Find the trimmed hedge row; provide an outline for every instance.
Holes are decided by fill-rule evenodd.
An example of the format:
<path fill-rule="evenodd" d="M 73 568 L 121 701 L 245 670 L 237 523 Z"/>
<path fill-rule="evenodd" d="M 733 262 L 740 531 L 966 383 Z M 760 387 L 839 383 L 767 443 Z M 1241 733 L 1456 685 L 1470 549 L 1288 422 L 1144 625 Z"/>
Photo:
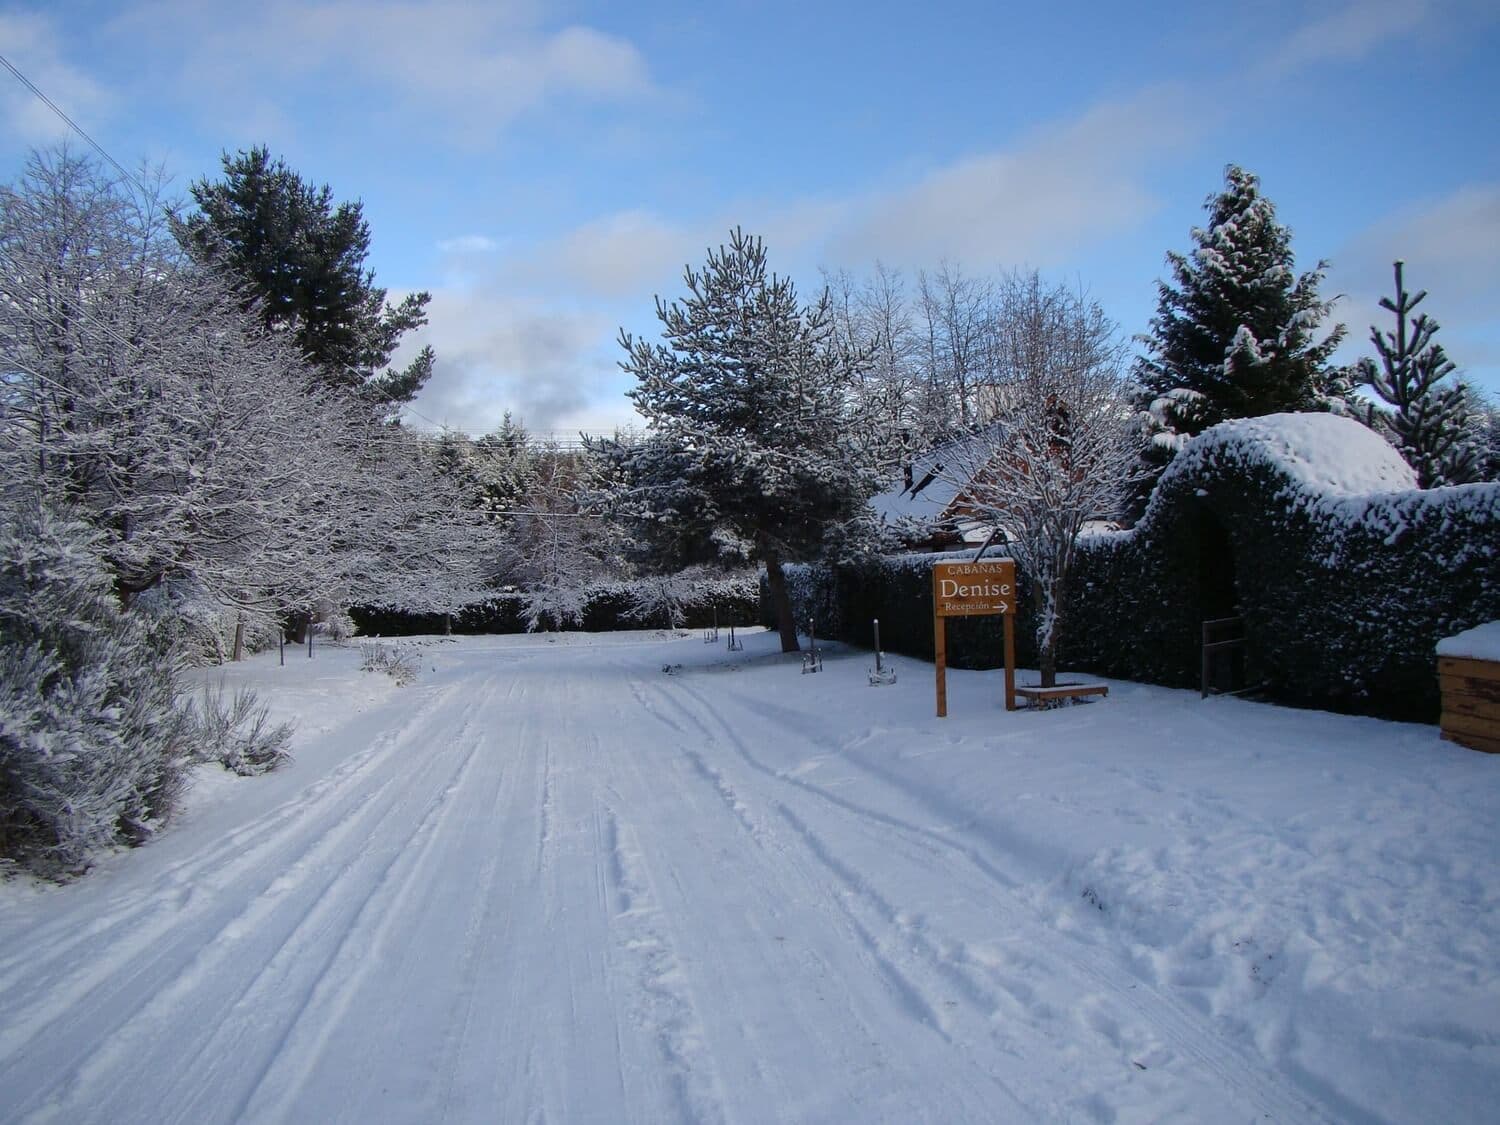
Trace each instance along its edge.
<path fill-rule="evenodd" d="M 1435 721 L 1439 707 L 1435 649 L 1439 639 L 1500 616 L 1500 483 L 1352 496 L 1308 482 L 1260 440 L 1269 426 L 1229 422 L 1190 444 L 1161 479 L 1145 516 L 1133 531 L 1084 538 L 1067 589 L 1060 667 L 1184 688 L 1199 684 L 1202 621 L 1238 613 L 1245 620 L 1245 679 L 1281 702 L 1419 721 Z M 870 618 L 880 618 L 883 648 L 927 659 L 933 656 L 930 565 L 943 557 L 928 554 L 830 567 L 797 567 L 790 583 L 799 623 L 815 605 L 821 631 L 858 645 L 870 645 Z M 1000 664 L 1001 627 L 997 617 L 949 621 L 949 660 L 954 667 L 985 668 Z M 1034 617 L 1023 574 L 1017 629 L 1017 660 L 1022 667 L 1035 667 Z M 1359 424 L 1331 417 L 1317 426 L 1335 441 L 1351 436 L 1339 427 Z"/>
<path fill-rule="evenodd" d="M 759 619 L 759 594 L 754 577 L 718 579 L 700 584 L 682 604 L 685 629 L 709 628 L 716 618 L 720 625 L 751 623 Z M 628 615 L 632 607 L 631 582 L 601 584 L 590 590 L 579 629 L 590 633 L 665 627 L 665 621 L 643 620 Z M 469 635 L 526 633 L 524 615 L 525 597 L 519 594 L 500 594 L 483 602 L 471 604 L 451 616 L 451 629 L 454 634 Z M 447 620 L 443 614 L 422 614 L 369 606 L 349 610 L 361 635 L 398 636 L 443 634 Z"/>
<path fill-rule="evenodd" d="M 879 619 L 882 649 L 931 661 L 934 655 L 931 567 L 936 561 L 970 559 L 972 552 L 953 552 L 944 554 L 923 553 L 862 560 L 833 567 L 814 564 L 787 566 L 788 587 L 799 628 L 804 634 L 811 615 L 819 634 L 868 648 L 872 643 L 872 621 Z M 1003 666 L 1003 623 L 999 617 L 950 618 L 945 626 L 948 666 L 967 669 L 985 669 Z M 1019 611 L 1015 627 L 1017 663 L 1035 667 L 1036 651 L 1030 590 L 1024 576 L 1018 572 Z M 762 582 L 761 622 L 772 628 L 776 621 Z"/>

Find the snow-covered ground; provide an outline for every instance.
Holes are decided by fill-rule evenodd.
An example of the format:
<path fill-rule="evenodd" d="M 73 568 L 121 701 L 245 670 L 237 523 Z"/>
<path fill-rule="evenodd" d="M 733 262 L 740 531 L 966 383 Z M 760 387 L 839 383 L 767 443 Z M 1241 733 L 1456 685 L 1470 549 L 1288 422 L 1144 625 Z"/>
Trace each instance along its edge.
<path fill-rule="evenodd" d="M 1500 1109 L 1500 760 L 1441 742 L 1435 728 L 1300 711 L 1116 682 L 1106 700 L 1045 713 L 1003 712 L 997 673 L 949 672 L 949 719 L 933 718 L 932 667 L 897 658 L 898 684 L 869 687 L 867 654 L 830 650 L 823 674 L 805 677 L 768 634 L 748 634 L 744 653 L 654 634 L 429 640 L 421 680 L 405 689 L 359 669 L 355 648 L 262 656 L 228 671 L 301 720 L 292 766 L 264 779 L 205 773 L 178 824 L 147 847 L 110 858 L 70 886 L 0 885 L 0 1119 L 67 1122 L 454 1122 L 1489 1121 Z"/>

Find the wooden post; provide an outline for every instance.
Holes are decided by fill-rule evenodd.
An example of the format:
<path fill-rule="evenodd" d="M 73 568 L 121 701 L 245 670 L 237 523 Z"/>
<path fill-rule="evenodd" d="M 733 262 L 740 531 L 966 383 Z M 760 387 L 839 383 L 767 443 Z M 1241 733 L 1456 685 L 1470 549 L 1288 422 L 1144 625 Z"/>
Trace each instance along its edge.
<path fill-rule="evenodd" d="M 946 618 L 1001 614 L 1004 619 L 1005 703 L 1007 711 L 1016 710 L 1014 674 L 1015 651 L 1014 632 L 1015 563 L 1013 559 L 1003 558 L 984 561 L 937 563 L 932 571 L 932 586 L 934 621 L 934 656 L 937 698 L 937 717 L 946 717 Z"/>
<path fill-rule="evenodd" d="M 240 662 L 243 658 L 243 651 L 245 624 L 242 616 L 236 623 L 233 647 L 232 662 Z"/>
<path fill-rule="evenodd" d="M 1005 706 L 1007 711 L 1017 710 L 1015 691 L 1015 646 L 1014 625 L 1015 615 L 1011 613 L 1003 613 L 1005 674 Z"/>
<path fill-rule="evenodd" d="M 936 717 L 947 717 L 946 670 L 946 619 L 940 616 L 935 618 L 934 625 L 936 684 Z"/>

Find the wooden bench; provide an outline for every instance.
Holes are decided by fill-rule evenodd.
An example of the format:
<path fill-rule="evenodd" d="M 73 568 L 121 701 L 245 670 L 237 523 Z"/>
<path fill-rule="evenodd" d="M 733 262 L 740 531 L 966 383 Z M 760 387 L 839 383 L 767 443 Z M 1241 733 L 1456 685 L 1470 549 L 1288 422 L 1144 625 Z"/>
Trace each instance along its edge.
<path fill-rule="evenodd" d="M 1016 695 L 1025 698 L 1029 709 L 1038 707 L 1042 709 L 1057 706 L 1066 701 L 1093 695 L 1108 696 L 1108 686 L 1103 684 L 1062 684 L 1050 687 L 1032 686 L 1019 686 L 1015 688 Z"/>

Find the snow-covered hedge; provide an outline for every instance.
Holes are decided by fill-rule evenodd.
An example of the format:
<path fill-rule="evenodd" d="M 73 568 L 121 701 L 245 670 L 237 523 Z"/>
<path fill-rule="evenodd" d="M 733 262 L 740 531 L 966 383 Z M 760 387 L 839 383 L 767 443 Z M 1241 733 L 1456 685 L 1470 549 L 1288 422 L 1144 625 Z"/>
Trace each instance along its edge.
<path fill-rule="evenodd" d="M 1201 621 L 1230 611 L 1214 598 L 1215 585 L 1232 594 L 1246 627 L 1246 679 L 1265 682 L 1271 695 L 1289 702 L 1411 719 L 1435 719 L 1439 704 L 1435 665 L 1438 640 L 1500 614 L 1500 484 L 1478 484 L 1417 491 L 1411 471 L 1384 440 L 1353 420 L 1329 415 L 1278 415 L 1221 424 L 1191 441 L 1160 480 L 1144 518 L 1131 533 L 1091 538 L 1080 552 L 1069 609 L 1084 626 L 1071 630 L 1070 661 L 1106 674 L 1186 686 L 1198 683 Z"/>
<path fill-rule="evenodd" d="M 98 849 L 143 841 L 168 816 L 180 792 L 190 756 L 190 720 L 176 707 L 177 669 L 167 643 L 145 616 L 122 612 L 95 533 L 85 525 L 24 504 L 0 518 L 0 863 L 11 862 L 38 874 L 59 877 L 80 871 Z"/>
<path fill-rule="evenodd" d="M 1328 415 L 1279 415 L 1223 423 L 1188 443 L 1159 481 L 1144 517 L 1133 530 L 1083 538 L 1068 589 L 1061 667 L 1169 685 L 1198 685 L 1202 621 L 1238 612 L 1246 620 L 1246 680 L 1264 682 L 1273 698 L 1305 705 L 1421 720 L 1435 719 L 1439 704 L 1435 665 L 1438 640 L 1500 615 L 1500 484 L 1479 484 L 1418 491 L 1409 468 L 1382 438 L 1351 419 Z M 792 587 L 800 622 L 813 604 L 842 640 L 868 645 L 870 618 L 879 617 L 884 648 L 932 658 L 930 567 L 940 556 L 926 554 L 830 568 L 797 568 Z M 956 667 L 994 667 L 1000 662 L 1000 621 L 984 618 L 949 622 L 949 661 Z M 1016 635 L 1019 663 L 1034 667 L 1033 623 L 1023 575 Z"/>
<path fill-rule="evenodd" d="M 714 623 L 746 625 L 759 619 L 759 593 L 755 574 L 748 572 L 726 575 L 692 576 L 684 580 L 647 579 L 593 584 L 586 590 L 576 625 L 543 618 L 541 629 L 575 628 L 589 632 L 604 632 L 664 626 L 672 616 L 682 628 L 704 628 Z M 466 607 L 451 617 L 451 630 L 460 634 L 509 634 L 527 632 L 527 596 L 508 592 Z M 373 607 L 359 607 L 350 611 L 362 634 L 392 636 L 442 634 L 446 623 L 442 614 L 413 614 Z"/>

